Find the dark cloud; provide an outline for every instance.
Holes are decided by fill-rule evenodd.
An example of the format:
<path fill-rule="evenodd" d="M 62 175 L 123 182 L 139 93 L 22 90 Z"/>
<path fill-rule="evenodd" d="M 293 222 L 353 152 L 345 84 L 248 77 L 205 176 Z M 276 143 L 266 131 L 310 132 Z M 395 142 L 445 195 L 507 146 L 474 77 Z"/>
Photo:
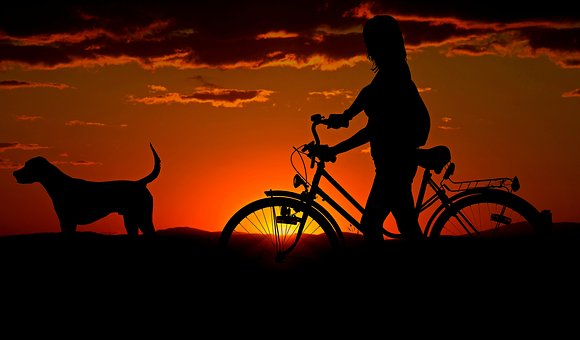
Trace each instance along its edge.
<path fill-rule="evenodd" d="M 189 78 L 191 79 L 198 83 L 203 87 L 210 88 L 220 88 L 220 86 L 210 82 L 200 75 L 196 75 Z"/>
<path fill-rule="evenodd" d="M 403 17 L 399 19 L 401 28 L 405 36 L 405 42 L 409 48 L 433 45 L 440 45 L 447 42 L 471 38 L 469 37 L 485 35 L 488 30 L 477 27 L 469 27 L 467 23 L 457 21 L 453 22 L 434 18 L 430 19 L 424 19 L 416 17 L 410 18 Z"/>
<path fill-rule="evenodd" d="M 533 54 L 546 54 L 561 66 L 569 68 L 580 68 L 580 24 L 578 27 L 566 28 L 538 28 L 536 27 L 523 30 L 522 33 L 529 43 L 529 45 L 532 50 Z"/>
<path fill-rule="evenodd" d="M 76 4 L 62 1 L 46 2 L 35 7 L 27 3 L 13 5 L 0 13 L 0 69 L 19 65 L 26 68 L 50 68 L 137 63 L 146 68 L 169 66 L 184 68 L 208 67 L 219 68 L 257 68 L 278 65 L 332 69 L 364 60 L 365 51 L 360 32 L 365 19 L 373 14 L 389 13 L 399 18 L 410 51 L 418 51 L 427 46 L 440 46 L 448 49 L 450 55 L 459 53 L 476 55 L 498 53 L 509 53 L 517 56 L 546 55 L 563 67 L 579 67 L 580 55 L 578 44 L 580 16 L 569 2 L 555 1 L 511 9 L 505 7 L 505 2 L 493 1 L 475 3 L 471 1 L 411 1 L 300 0 L 283 2 L 249 0 L 224 4 L 220 2 L 179 2 L 170 0 L 156 3 L 130 1 L 116 2 L 104 1 Z"/>
<path fill-rule="evenodd" d="M 568 58 L 562 61 L 561 63 L 563 67 L 578 68 L 580 68 L 580 56 L 578 56 L 574 57 Z"/>
<path fill-rule="evenodd" d="M 561 96 L 565 98 L 580 97 L 580 88 L 577 88 L 572 90 L 564 92 Z"/>
<path fill-rule="evenodd" d="M 407 1 L 403 0 L 397 1 L 383 0 L 381 1 L 365 1 L 361 3 L 370 3 L 374 12 L 385 12 L 408 15 L 416 15 L 424 17 L 453 17 L 471 21 L 512 23 L 524 21 L 549 19 L 555 21 L 569 20 L 576 21 L 580 19 L 580 14 L 577 9 L 577 5 L 571 1 L 564 0 L 544 1 L 529 1 L 515 5 L 505 1 L 493 0 L 480 1 L 446 0 L 442 1 L 420 0 Z"/>
<path fill-rule="evenodd" d="M 578 27 L 570 28 L 541 28 L 535 27 L 522 30 L 523 35 L 526 36 L 529 41 L 530 47 L 534 49 L 545 48 L 558 51 L 569 51 L 580 52 L 580 21 Z"/>
<path fill-rule="evenodd" d="M 58 83 L 34 82 L 14 80 L 2 80 L 0 83 L 0 90 L 9 90 L 23 88 L 32 88 L 45 87 L 49 88 L 64 89 L 72 87 L 66 84 Z"/>

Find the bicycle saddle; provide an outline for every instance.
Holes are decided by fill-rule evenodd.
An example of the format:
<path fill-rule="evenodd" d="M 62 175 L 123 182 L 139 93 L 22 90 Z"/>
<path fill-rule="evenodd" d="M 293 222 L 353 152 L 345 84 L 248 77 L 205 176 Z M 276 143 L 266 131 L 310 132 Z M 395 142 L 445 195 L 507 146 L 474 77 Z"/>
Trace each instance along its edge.
<path fill-rule="evenodd" d="M 446 164 L 450 162 L 451 158 L 451 154 L 449 148 L 443 145 L 439 145 L 428 149 L 417 149 L 417 155 L 418 165 L 429 170 L 433 170 L 436 174 L 440 174 Z"/>

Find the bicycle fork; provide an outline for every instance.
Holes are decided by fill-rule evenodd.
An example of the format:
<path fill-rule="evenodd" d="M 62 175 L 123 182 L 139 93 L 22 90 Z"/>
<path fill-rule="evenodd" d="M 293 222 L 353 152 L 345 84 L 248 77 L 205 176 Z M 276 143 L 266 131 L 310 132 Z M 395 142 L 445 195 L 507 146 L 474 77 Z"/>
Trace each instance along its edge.
<path fill-rule="evenodd" d="M 273 235 L 276 252 L 275 257 L 275 262 L 282 262 L 288 254 L 294 250 L 301 238 L 307 226 L 308 219 L 312 216 L 314 207 L 312 207 L 310 193 L 305 193 L 307 198 L 302 200 L 303 208 L 299 211 L 289 207 L 282 207 L 278 215 L 273 208 L 272 211 L 272 219 L 274 222 Z M 287 234 L 292 234 L 294 238 L 289 245 L 285 242 Z M 284 228 L 280 225 L 292 226 L 290 228 L 297 227 L 296 232 L 288 233 L 288 227 Z M 295 215 L 301 212 L 303 216 L 297 216 Z"/>
<path fill-rule="evenodd" d="M 304 207 L 301 217 L 297 217 L 291 214 L 291 211 L 281 211 L 280 215 L 275 217 L 276 226 L 275 227 L 276 249 L 275 262 L 282 262 L 289 253 L 294 250 L 300 240 L 305 228 L 309 217 L 313 215 L 313 202 L 316 197 L 316 191 L 312 188 L 318 188 L 323 171 L 317 171 L 314 176 L 312 183 L 309 191 L 306 185 L 304 191 L 301 196 L 304 197 L 301 201 Z M 277 224 L 282 223 L 294 225 L 298 225 L 294 240 L 286 249 L 282 249 L 284 243 L 280 241 L 279 230 Z M 287 210 L 291 210 L 288 206 Z"/>

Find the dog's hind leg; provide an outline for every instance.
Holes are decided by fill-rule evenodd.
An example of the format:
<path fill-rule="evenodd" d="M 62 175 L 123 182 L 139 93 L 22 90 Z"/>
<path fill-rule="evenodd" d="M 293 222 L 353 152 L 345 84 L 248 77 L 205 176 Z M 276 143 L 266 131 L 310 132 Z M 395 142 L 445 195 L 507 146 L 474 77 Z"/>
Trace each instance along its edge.
<path fill-rule="evenodd" d="M 140 229 L 143 234 L 147 236 L 151 236 L 156 234 L 153 222 L 153 199 L 150 193 L 146 196 L 149 197 L 142 208 L 141 212 L 138 216 L 139 223 L 138 224 Z"/>
<path fill-rule="evenodd" d="M 150 235 L 148 236 L 154 235 L 156 234 L 153 222 L 150 220 L 145 220 L 147 221 L 143 221 L 140 225 L 140 228 L 144 236 L 145 235 Z"/>

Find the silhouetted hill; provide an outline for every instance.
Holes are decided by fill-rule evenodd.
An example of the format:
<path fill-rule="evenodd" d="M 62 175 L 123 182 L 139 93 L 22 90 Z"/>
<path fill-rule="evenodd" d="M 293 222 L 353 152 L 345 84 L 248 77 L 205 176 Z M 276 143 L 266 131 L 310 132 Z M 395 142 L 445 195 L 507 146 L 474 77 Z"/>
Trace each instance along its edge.
<path fill-rule="evenodd" d="M 80 232 L 72 237 L 66 237 L 58 232 L 0 237 L 0 257 L 3 263 L 4 283 L 39 282 L 68 285 L 70 281 L 83 283 L 72 283 L 73 287 L 110 286 L 111 280 L 130 282 L 136 285 L 168 284 L 187 285 L 191 288 L 214 291 L 216 287 L 227 286 L 252 288 L 263 281 L 308 283 L 317 282 L 334 286 L 359 285 L 366 280 L 382 280 L 383 276 L 395 278 L 395 283 L 400 284 L 429 280 L 438 285 L 458 279 L 535 281 L 549 279 L 555 282 L 568 277 L 580 258 L 580 223 L 556 223 L 551 237 L 540 239 L 522 236 L 492 240 L 447 239 L 417 244 L 409 244 L 399 240 L 388 240 L 382 248 L 370 252 L 363 245 L 361 235 L 345 233 L 347 248 L 339 255 L 334 254 L 314 259 L 298 257 L 281 265 L 265 264 L 243 253 L 227 254 L 218 251 L 217 244 L 218 232 L 210 232 L 188 227 L 181 227 L 159 230 L 156 239 L 143 238 L 131 239 L 125 235 L 106 235 L 90 232 Z"/>
<path fill-rule="evenodd" d="M 166 270 L 170 276 L 173 269 L 187 268 L 190 273 L 221 275 L 244 275 L 249 272 L 255 275 L 293 275 L 326 276 L 347 271 L 366 271 L 375 272 L 375 265 L 386 272 L 411 267 L 427 271 L 435 267 L 466 272 L 477 266 L 494 268 L 498 272 L 506 269 L 507 265 L 532 266 L 538 268 L 539 262 L 552 258 L 559 261 L 553 264 L 569 262 L 580 247 L 580 223 L 555 223 L 551 237 L 540 239 L 514 233 L 516 236 L 493 240 L 446 239 L 435 242 L 429 241 L 415 245 L 396 240 L 388 240 L 382 248 L 375 251 L 372 255 L 364 248 L 360 234 L 345 233 L 347 250 L 339 256 L 332 255 L 315 259 L 299 259 L 290 265 L 273 266 L 258 262 L 242 253 L 225 255 L 217 250 L 218 232 L 211 232 L 189 227 L 178 227 L 159 230 L 156 239 L 139 238 L 131 239 L 125 235 L 107 235 L 91 232 L 80 232 L 72 237 L 66 237 L 58 232 L 8 236 L 0 237 L 0 251 L 6 267 L 14 270 L 28 268 L 28 273 L 48 268 L 67 271 L 74 268 L 77 272 L 91 272 L 95 270 L 120 271 L 121 275 L 129 271 L 139 271 Z M 314 243 L 318 237 L 323 242 L 322 236 L 314 236 Z M 510 261 L 520 261 L 511 265 Z"/>
<path fill-rule="evenodd" d="M 388 311 L 448 320 L 448 316 L 467 313 L 481 318 L 485 309 L 509 319 L 538 314 L 536 307 L 559 301 L 570 301 L 578 292 L 577 268 L 580 257 L 580 223 L 556 223 L 551 238 L 537 239 L 524 236 L 492 240 L 461 240 L 451 239 L 415 244 L 394 240 L 387 241 L 383 247 L 372 252 L 363 247 L 360 235 L 346 233 L 348 247 L 341 255 L 322 257 L 315 261 L 305 260 L 274 268 L 239 254 L 235 256 L 219 252 L 216 246 L 219 233 L 184 227 L 159 230 L 156 239 L 143 238 L 131 239 L 124 235 L 106 235 L 83 231 L 72 237 L 65 237 L 59 233 L 49 233 L 0 237 L 1 282 L 4 309 L 13 317 L 24 314 L 29 321 L 31 312 L 43 311 L 38 320 L 51 316 L 58 320 L 64 315 L 70 318 L 88 320 L 86 315 L 96 315 L 115 324 L 128 317 L 151 320 L 158 316 L 176 318 L 188 316 L 183 325 L 207 326 L 220 319 L 226 328 L 232 319 L 242 319 L 255 327 L 257 320 L 283 320 L 293 322 L 316 320 L 320 317 L 334 318 L 333 330 L 340 326 L 341 316 L 348 316 L 348 322 L 363 318 L 361 312 L 373 306 L 369 313 Z M 556 308 L 545 312 L 554 315 L 560 310 Z M 54 312 L 54 308 L 66 310 L 65 314 Z M 486 323 L 476 322 L 479 327 Z"/>

